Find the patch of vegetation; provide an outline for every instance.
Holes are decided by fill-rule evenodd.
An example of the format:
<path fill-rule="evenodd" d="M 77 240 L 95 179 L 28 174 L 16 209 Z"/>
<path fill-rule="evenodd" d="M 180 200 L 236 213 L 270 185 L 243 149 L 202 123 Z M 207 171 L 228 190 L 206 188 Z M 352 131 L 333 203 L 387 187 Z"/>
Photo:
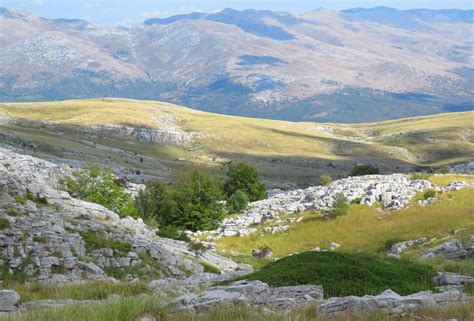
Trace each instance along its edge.
<path fill-rule="evenodd" d="M 228 178 L 224 185 L 224 191 L 229 198 L 238 191 L 244 192 L 248 197 L 251 202 L 263 199 L 267 197 L 267 191 L 265 185 L 261 182 L 259 173 L 256 169 L 245 162 L 232 162 L 228 164 L 227 175 Z"/>
<path fill-rule="evenodd" d="M 427 190 L 426 190 L 423 195 L 423 198 L 426 200 L 430 198 L 434 198 L 437 194 L 437 192 L 435 190 L 431 189 Z"/>
<path fill-rule="evenodd" d="M 445 174 L 445 175 L 450 173 L 451 171 L 451 167 L 450 167 L 446 165 L 445 165 L 440 168 L 440 172 L 441 174 Z"/>
<path fill-rule="evenodd" d="M 102 205 L 122 217 L 130 216 L 137 217 L 137 211 L 134 205 L 131 195 L 127 193 L 123 187 L 118 185 L 111 168 L 107 167 L 102 168 L 97 165 L 91 165 L 82 170 L 74 172 L 72 177 L 67 177 L 61 180 L 62 187 L 75 197 L 86 201 Z"/>
<path fill-rule="evenodd" d="M 467 188 L 457 191 L 438 195 L 438 201 L 429 207 L 423 207 L 413 206 L 385 215 L 374 208 L 353 204 L 349 205 L 351 215 L 344 215 L 331 220 L 325 220 L 322 213 L 314 212 L 300 213 L 306 218 L 301 222 L 292 224 L 285 233 L 265 234 L 261 236 L 257 233 L 243 237 L 227 237 L 216 240 L 217 249 L 221 254 L 230 255 L 235 259 L 260 267 L 260 262 L 251 258 L 251 249 L 257 249 L 265 245 L 270 246 L 275 256 L 280 257 L 286 256 L 292 253 L 308 251 L 316 247 L 324 248 L 328 243 L 335 242 L 341 244 L 341 249 L 349 251 L 365 251 L 376 252 L 386 248 L 386 241 L 391 240 L 398 240 L 402 241 L 416 239 L 422 236 L 441 239 L 460 227 L 474 228 L 471 210 L 474 206 L 474 188 Z"/>
<path fill-rule="evenodd" d="M 280 259 L 267 265 L 258 272 L 245 276 L 246 279 L 263 281 L 273 286 L 284 286 L 308 284 L 322 285 L 327 296 L 337 296 L 377 294 L 387 289 L 391 289 L 400 294 L 406 295 L 424 290 L 430 290 L 434 288 L 432 278 L 436 275 L 436 271 L 430 266 L 405 260 L 365 253 L 310 252 L 306 252 Z"/>
<path fill-rule="evenodd" d="M 158 230 L 157 235 L 164 238 L 168 238 L 183 241 L 188 242 L 191 240 L 190 239 L 185 232 L 174 226 L 168 225 L 164 226 L 163 226 Z"/>
<path fill-rule="evenodd" d="M 349 204 L 347 199 L 343 193 L 337 193 L 333 204 L 332 213 L 331 213 L 333 217 L 336 217 L 347 214 L 349 210 Z"/>
<path fill-rule="evenodd" d="M 177 185 L 173 188 L 164 184 L 163 182 L 155 181 L 148 184 L 145 190 L 140 192 L 135 202 L 139 215 L 149 219 L 153 218 L 161 226 L 174 226 L 181 230 L 186 229 L 194 231 L 201 230 L 209 230 L 218 227 L 220 222 L 225 217 L 224 205 L 221 201 L 225 196 L 222 194 L 220 181 L 208 175 L 201 171 L 194 170 L 189 173 L 183 174 L 179 179 Z"/>
<path fill-rule="evenodd" d="M 39 242 L 37 243 L 45 244 L 49 241 L 49 237 L 45 236 L 34 236 L 33 239 L 34 242 Z"/>
<path fill-rule="evenodd" d="M 370 175 L 379 174 L 380 172 L 379 168 L 376 166 L 375 166 L 367 164 L 363 165 L 356 165 L 349 174 L 349 176 L 357 176 Z"/>
<path fill-rule="evenodd" d="M 108 276 L 113 277 L 118 280 L 125 281 L 127 280 L 127 276 L 137 277 L 142 280 L 151 280 L 161 278 L 163 277 L 163 268 L 160 262 L 152 257 L 149 251 L 147 251 L 139 254 L 140 262 L 134 266 L 124 267 L 115 267 L 111 266 L 102 268 Z"/>
<path fill-rule="evenodd" d="M 422 172 L 418 172 L 416 173 L 412 173 L 412 175 L 410 177 L 411 180 L 428 180 L 432 175 L 428 173 Z"/>
<path fill-rule="evenodd" d="M 30 192 L 28 192 L 26 196 L 27 198 L 28 199 L 38 204 L 48 205 L 48 201 L 47 198 L 43 197 L 38 196 L 40 195 L 35 195 L 34 193 Z"/>
<path fill-rule="evenodd" d="M 201 266 L 202 265 L 204 269 L 203 272 L 208 273 L 221 274 L 221 271 L 216 267 L 210 264 L 205 262 L 201 262 Z"/>
<path fill-rule="evenodd" d="M 76 284 L 52 285 L 44 283 L 34 282 L 28 283 L 13 283 L 9 285 L 9 287 L 19 293 L 23 302 L 37 300 L 45 300 L 52 299 L 56 300 L 63 299 L 86 300 L 100 300 L 105 299 L 111 295 L 115 294 L 123 296 L 129 296 L 145 294 L 151 294 L 151 289 L 144 283 L 116 283 L 116 284 L 108 282 L 90 282 L 82 284 Z"/>
<path fill-rule="evenodd" d="M 330 184 L 331 182 L 332 184 L 332 180 L 331 176 L 327 175 L 321 175 L 319 178 L 319 185 L 326 186 Z"/>
<path fill-rule="evenodd" d="M 5 218 L 0 218 L 0 230 L 1 230 L 5 229 L 10 228 L 11 224 L 10 224 L 9 220 L 8 220 Z"/>
<path fill-rule="evenodd" d="M 238 190 L 230 196 L 227 202 L 227 206 L 230 213 L 237 213 L 242 211 L 246 209 L 250 200 L 248 196 L 244 191 Z"/>
<path fill-rule="evenodd" d="M 126 256 L 131 250 L 131 244 L 120 241 L 107 239 L 102 237 L 94 231 L 91 230 L 80 233 L 85 242 L 87 251 L 90 252 L 97 249 L 104 248 L 110 248 L 114 250 L 118 254 L 122 256 Z"/>

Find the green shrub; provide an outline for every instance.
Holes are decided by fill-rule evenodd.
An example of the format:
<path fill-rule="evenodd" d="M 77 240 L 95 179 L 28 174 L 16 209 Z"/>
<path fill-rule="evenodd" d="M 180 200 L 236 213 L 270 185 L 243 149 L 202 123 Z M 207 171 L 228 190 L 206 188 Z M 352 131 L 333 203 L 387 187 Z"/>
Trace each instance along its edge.
<path fill-rule="evenodd" d="M 247 194 L 240 190 L 238 190 L 228 199 L 227 204 L 228 208 L 231 213 L 236 213 L 245 210 L 247 207 L 249 202 L 249 198 Z"/>
<path fill-rule="evenodd" d="M 354 199 L 351 201 L 351 204 L 360 204 L 362 202 L 362 198 L 359 197 Z"/>
<path fill-rule="evenodd" d="M 449 166 L 445 165 L 446 166 L 442 166 L 440 169 L 440 173 L 443 174 L 449 174 L 451 172 L 451 168 Z"/>
<path fill-rule="evenodd" d="M 115 250 L 119 255 L 126 256 L 131 250 L 131 244 L 120 241 L 114 240 L 110 240 L 102 237 L 95 232 L 89 230 L 81 233 L 82 238 L 83 238 L 86 245 L 86 249 L 90 252 L 97 249 L 104 248 L 110 248 Z"/>
<path fill-rule="evenodd" d="M 168 226 L 176 224 L 174 220 L 176 216 L 177 206 L 174 197 L 174 191 L 166 184 L 157 180 L 147 182 L 145 189 L 140 191 L 135 199 L 135 206 L 137 210 L 138 216 L 142 217 L 145 221 L 155 221 L 161 226 Z"/>
<path fill-rule="evenodd" d="M 201 265 L 203 266 L 204 270 L 203 272 L 208 273 L 221 274 L 221 271 L 216 267 L 212 265 L 205 262 L 202 262 Z"/>
<path fill-rule="evenodd" d="M 194 253 L 197 259 L 198 258 L 206 251 L 206 249 L 205 245 L 201 242 L 190 242 L 188 248 L 188 250 Z"/>
<path fill-rule="evenodd" d="M 130 216 L 137 217 L 137 212 L 130 194 L 126 193 L 122 186 L 117 185 L 115 177 L 110 167 L 102 168 L 95 165 L 91 165 L 85 169 L 74 172 L 73 177 L 67 177 L 61 180 L 61 185 L 74 197 L 90 202 L 99 204 L 109 209 L 122 217 Z"/>
<path fill-rule="evenodd" d="M 416 172 L 418 173 L 413 173 L 410 178 L 412 180 L 428 180 L 431 175 L 427 173 L 421 172 Z"/>
<path fill-rule="evenodd" d="M 4 218 L 0 218 L 0 230 L 2 230 L 10 227 L 11 226 L 9 221 L 8 220 Z"/>
<path fill-rule="evenodd" d="M 267 197 L 267 191 L 265 186 L 260 180 L 260 175 L 256 169 L 245 162 L 239 162 L 237 163 L 231 162 L 228 166 L 227 174 L 228 178 L 224 185 L 224 191 L 227 195 L 229 197 L 239 190 L 245 192 L 248 196 L 250 201 L 255 201 L 263 199 Z"/>
<path fill-rule="evenodd" d="M 157 235 L 164 238 L 168 238 L 182 241 L 189 242 L 189 238 L 184 231 L 180 230 L 177 227 L 169 225 L 168 226 L 164 226 L 160 227 L 157 233 Z"/>
<path fill-rule="evenodd" d="M 356 165 L 352 170 L 349 175 L 350 176 L 355 176 L 370 175 L 379 174 L 380 172 L 379 168 L 375 166 L 369 165 Z"/>
<path fill-rule="evenodd" d="M 432 189 L 428 189 L 430 190 L 425 191 L 423 195 L 423 198 L 426 200 L 430 198 L 432 198 L 436 196 L 437 192 L 434 190 Z"/>
<path fill-rule="evenodd" d="M 306 252 L 280 259 L 267 265 L 257 272 L 244 277 L 249 280 L 260 280 L 276 287 L 281 286 L 290 286 L 308 284 L 322 285 L 326 296 L 340 296 L 355 295 L 359 296 L 367 294 L 373 295 L 378 294 L 387 289 L 391 289 L 402 295 L 406 295 L 424 290 L 431 290 L 434 286 L 432 279 L 437 273 L 431 266 L 411 261 L 365 253 L 312 252 Z"/>
<path fill-rule="evenodd" d="M 339 216 L 344 215 L 348 213 L 349 207 L 348 201 L 344 194 L 342 193 L 337 193 L 333 204 L 332 212 L 332 216 L 336 217 Z"/>
<path fill-rule="evenodd" d="M 327 175 L 321 175 L 319 178 L 319 185 L 326 186 L 330 184 L 331 182 L 332 184 L 332 180 L 331 176 Z"/>

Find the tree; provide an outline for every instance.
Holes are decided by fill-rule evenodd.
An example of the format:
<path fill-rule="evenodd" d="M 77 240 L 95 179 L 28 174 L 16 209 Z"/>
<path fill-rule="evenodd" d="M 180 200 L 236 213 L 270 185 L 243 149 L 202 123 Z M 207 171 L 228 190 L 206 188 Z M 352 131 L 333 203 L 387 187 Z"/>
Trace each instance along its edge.
<path fill-rule="evenodd" d="M 172 225 L 177 215 L 177 206 L 174 197 L 173 190 L 166 184 L 157 180 L 147 182 L 145 189 L 139 192 L 135 200 L 135 204 L 139 216 L 148 221 L 156 221 L 161 226 Z"/>
<path fill-rule="evenodd" d="M 449 174 L 451 172 L 451 168 L 449 166 L 445 165 L 443 166 L 442 166 L 440 170 L 441 174 Z"/>
<path fill-rule="evenodd" d="M 247 194 L 251 202 L 263 199 L 267 197 L 267 191 L 265 186 L 260 180 L 260 176 L 258 172 L 255 168 L 244 162 L 239 162 L 237 163 L 231 162 L 228 166 L 227 174 L 228 178 L 224 185 L 224 192 L 230 197 L 239 190 Z"/>
<path fill-rule="evenodd" d="M 72 177 L 66 177 L 60 181 L 61 185 L 65 189 L 74 197 L 90 202 L 99 204 L 109 209 L 122 217 L 128 216 L 137 217 L 137 212 L 130 194 L 126 192 L 124 187 L 118 185 L 117 180 L 110 167 L 101 167 L 97 165 L 91 165 L 84 169 L 74 172 Z"/>
<path fill-rule="evenodd" d="M 321 175 L 319 178 L 319 185 L 325 186 L 329 185 L 332 181 L 332 178 L 330 176 L 326 175 Z"/>
<path fill-rule="evenodd" d="M 350 176 L 355 176 L 370 175 L 379 174 L 380 172 L 379 168 L 375 166 L 369 165 L 356 165 L 352 170 L 349 175 Z"/>
<path fill-rule="evenodd" d="M 339 216 L 344 215 L 348 213 L 349 206 L 348 201 L 344 194 L 342 193 L 337 193 L 333 204 L 332 212 L 332 216 L 336 217 Z"/>
<path fill-rule="evenodd" d="M 247 207 L 249 202 L 249 198 L 247 194 L 240 190 L 238 190 L 229 198 L 227 203 L 229 211 L 232 213 L 236 213 L 245 210 Z"/>
<path fill-rule="evenodd" d="M 177 205 L 177 211 L 172 225 L 180 227 L 194 231 L 199 230 L 207 230 L 217 228 L 220 222 L 225 217 L 224 204 L 220 201 L 224 198 L 221 189 L 221 185 L 219 181 L 199 171 L 195 170 L 187 177 L 183 177 L 180 181 L 176 188 L 175 195 L 175 201 Z"/>

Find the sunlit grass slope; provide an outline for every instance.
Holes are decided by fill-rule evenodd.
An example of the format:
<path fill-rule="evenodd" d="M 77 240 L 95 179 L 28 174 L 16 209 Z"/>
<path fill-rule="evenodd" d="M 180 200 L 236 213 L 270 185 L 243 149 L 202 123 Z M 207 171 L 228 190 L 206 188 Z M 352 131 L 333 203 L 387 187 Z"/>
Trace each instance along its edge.
<path fill-rule="evenodd" d="M 118 159 L 114 151 L 107 150 L 95 151 L 86 143 L 91 142 L 159 159 L 165 162 L 164 166 L 174 168 L 176 164 L 165 163 L 176 158 L 184 158 L 192 165 L 208 166 L 213 163 L 220 164 L 229 160 L 247 160 L 256 165 L 266 178 L 277 178 L 313 184 L 319 175 L 328 173 L 334 175 L 345 173 L 357 162 L 371 162 L 379 165 L 383 171 L 401 171 L 408 166 L 417 165 L 434 166 L 471 159 L 474 152 L 473 134 L 474 130 L 474 112 L 456 113 L 358 125 L 328 124 L 332 130 L 324 130 L 315 123 L 281 121 L 228 116 L 203 112 L 163 102 L 110 99 L 96 99 L 55 102 L 0 104 L 0 118 L 21 121 L 46 122 L 50 125 L 37 128 L 16 122 L 1 126 L 2 130 L 11 137 L 20 137 L 22 141 L 32 142 L 39 146 L 36 152 L 61 157 L 71 150 L 79 152 L 74 158 L 96 153 L 99 157 L 106 154 L 113 161 L 124 161 L 125 154 Z M 154 128 L 166 126 L 161 120 L 170 119 L 169 115 L 177 118 L 176 126 L 185 131 L 200 132 L 204 136 L 185 146 L 174 146 L 133 142 L 117 137 L 85 137 L 84 131 L 92 130 L 91 126 L 103 124 L 127 125 Z M 142 164 L 133 164 L 143 171 L 151 171 Z M 135 160 L 126 159 L 129 163 Z"/>
<path fill-rule="evenodd" d="M 332 241 L 341 245 L 340 250 L 355 251 L 360 250 L 374 252 L 384 252 L 388 250 L 389 245 L 397 241 L 409 240 L 421 237 L 438 238 L 443 238 L 461 227 L 466 228 L 465 233 L 474 233 L 474 220 L 471 210 L 474 206 L 474 188 L 467 188 L 459 191 L 446 193 L 439 195 L 439 201 L 432 206 L 422 207 L 414 205 L 399 211 L 386 211 L 382 212 L 366 206 L 358 205 L 351 205 L 348 214 L 334 219 L 324 220 L 321 214 L 308 212 L 299 215 L 305 216 L 304 220 L 291 226 L 289 230 L 273 234 L 266 234 L 256 233 L 246 237 L 225 237 L 217 241 L 218 250 L 223 253 L 259 265 L 258 261 L 252 261 L 251 254 L 251 249 L 266 246 L 270 247 L 276 257 L 282 257 L 294 253 L 307 251 L 317 247 L 327 249 Z"/>

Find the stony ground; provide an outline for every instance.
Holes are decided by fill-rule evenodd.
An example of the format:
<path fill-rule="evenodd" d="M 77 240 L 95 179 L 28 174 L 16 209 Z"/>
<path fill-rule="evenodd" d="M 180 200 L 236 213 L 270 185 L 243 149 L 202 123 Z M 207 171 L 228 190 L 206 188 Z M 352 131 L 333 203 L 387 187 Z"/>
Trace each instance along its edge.
<path fill-rule="evenodd" d="M 0 312 L 9 312 L 76 304 L 105 304 L 109 301 L 90 301 L 54 300 L 23 302 L 17 292 L 7 289 L 9 282 L 22 282 L 29 280 L 45 283 L 67 283 L 97 281 L 112 283 L 145 281 L 154 295 L 168 298 L 167 307 L 173 311 L 204 311 L 220 305 L 242 303 L 254 306 L 268 306 L 278 310 L 286 310 L 315 304 L 319 313 L 333 314 L 382 312 L 391 315 L 402 315 L 405 311 L 418 309 L 426 305 L 447 305 L 453 302 L 472 302 L 472 298 L 463 293 L 463 288 L 474 279 L 456 274 L 440 274 L 437 278 L 440 293 L 423 292 L 404 297 L 392 291 L 386 291 L 377 296 L 325 298 L 323 288 L 316 285 L 305 285 L 275 288 L 259 281 L 237 281 L 227 285 L 216 286 L 216 282 L 229 280 L 245 275 L 251 268 L 221 256 L 212 251 L 207 251 L 197 259 L 184 242 L 156 237 L 156 231 L 141 221 L 129 218 L 121 219 L 114 213 L 98 205 L 75 199 L 57 187 L 60 176 L 70 173 L 72 169 L 28 156 L 0 148 L 0 255 L 3 281 L 0 293 Z M 442 189 L 427 181 L 412 181 L 401 175 L 351 178 L 337 181 L 326 187 L 317 187 L 289 192 L 273 193 L 270 199 L 255 203 L 241 217 L 259 216 L 261 222 L 283 213 L 291 213 L 312 208 L 330 209 L 335 193 L 343 192 L 350 200 L 357 198 L 368 204 L 380 200 L 385 207 L 400 208 L 418 192 L 427 188 Z M 456 242 L 431 248 L 426 256 L 442 254 L 448 259 L 472 257 L 472 248 L 464 248 Z M 396 243 L 390 251 L 390 255 L 400 255 L 411 243 Z M 203 273 L 203 262 L 217 267 L 223 274 Z M 451 189 L 463 188 L 463 183 L 444 188 Z M 226 227 L 232 219 L 224 223 L 221 233 L 225 234 Z M 414 245 L 428 240 L 413 240 Z"/>

